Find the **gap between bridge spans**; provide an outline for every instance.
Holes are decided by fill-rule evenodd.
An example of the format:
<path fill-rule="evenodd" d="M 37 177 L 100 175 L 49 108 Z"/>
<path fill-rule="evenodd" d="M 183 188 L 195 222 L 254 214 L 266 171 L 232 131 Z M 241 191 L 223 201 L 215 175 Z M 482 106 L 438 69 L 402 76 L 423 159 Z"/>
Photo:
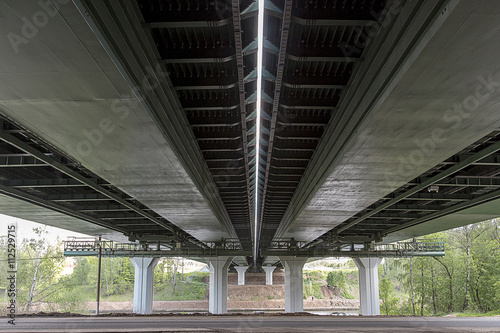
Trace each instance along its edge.
<path fill-rule="evenodd" d="M 258 42 L 257 59 L 257 87 L 256 98 L 257 96 L 256 105 L 256 122 L 255 129 L 256 127 L 255 166 L 255 182 L 254 215 L 254 228 L 253 232 L 254 236 L 253 249 L 253 254 L 254 266 L 257 262 L 259 242 L 259 223 L 260 217 L 259 213 L 260 201 L 259 195 L 260 173 L 260 144 L 261 122 L 262 92 L 262 75 L 263 71 L 262 67 L 263 61 L 263 51 L 264 29 L 264 8 L 265 0 L 258 0 L 258 29 L 257 38 Z"/>

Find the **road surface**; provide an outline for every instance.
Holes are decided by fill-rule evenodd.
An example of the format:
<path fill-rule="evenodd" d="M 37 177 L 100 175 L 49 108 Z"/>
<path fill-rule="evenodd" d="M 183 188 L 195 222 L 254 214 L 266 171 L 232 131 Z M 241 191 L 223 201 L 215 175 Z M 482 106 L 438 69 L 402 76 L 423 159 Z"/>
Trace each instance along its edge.
<path fill-rule="evenodd" d="M 0 332 L 155 332 L 325 332 L 329 331 L 346 332 L 443 332 L 500 332 L 500 317 L 472 318 L 425 317 L 421 318 L 405 317 L 342 317 L 320 316 L 261 316 L 257 315 L 239 316 L 150 316 L 114 317 L 17 317 L 15 326 L 9 325 L 4 316 L 0 325 Z"/>

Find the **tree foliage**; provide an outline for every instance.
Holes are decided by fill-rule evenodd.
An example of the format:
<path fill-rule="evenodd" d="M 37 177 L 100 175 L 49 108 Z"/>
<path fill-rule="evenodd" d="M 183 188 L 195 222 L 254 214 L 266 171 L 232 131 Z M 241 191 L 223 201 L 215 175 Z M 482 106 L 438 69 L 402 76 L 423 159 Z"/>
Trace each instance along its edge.
<path fill-rule="evenodd" d="M 57 280 L 57 274 L 61 271 L 64 258 L 59 244 L 49 244 L 45 238 L 47 231 L 43 228 L 33 228 L 36 237 L 29 239 L 22 240 L 20 251 L 18 251 L 17 290 L 17 296 L 18 304 L 25 307 L 25 311 L 29 312 L 31 307 L 36 303 L 46 301 L 52 296 L 56 294 L 60 291 L 56 284 Z"/>
<path fill-rule="evenodd" d="M 379 292 L 380 298 L 382 302 L 381 307 L 381 314 L 388 315 L 393 315 L 397 313 L 397 305 L 399 301 L 397 297 L 395 296 L 394 292 L 394 288 L 391 282 L 386 278 L 381 278 L 379 285 Z"/>
<path fill-rule="evenodd" d="M 500 245 L 499 228 L 500 224 L 498 220 L 493 220 L 447 231 L 427 236 L 423 238 L 443 238 L 446 242 L 446 255 L 442 257 L 416 257 L 412 259 L 390 259 L 386 261 L 386 265 L 400 267 L 399 272 L 390 278 L 394 284 L 401 283 L 408 296 L 400 308 L 399 314 L 413 314 L 412 308 L 414 303 L 416 315 L 422 315 L 469 311 L 484 312 L 500 310 L 500 282 Z M 412 303 L 412 293 L 415 295 Z"/>
<path fill-rule="evenodd" d="M 328 285 L 339 288 L 340 289 L 345 289 L 346 285 L 346 275 L 341 271 L 332 271 L 328 273 L 327 277 L 327 281 Z"/>

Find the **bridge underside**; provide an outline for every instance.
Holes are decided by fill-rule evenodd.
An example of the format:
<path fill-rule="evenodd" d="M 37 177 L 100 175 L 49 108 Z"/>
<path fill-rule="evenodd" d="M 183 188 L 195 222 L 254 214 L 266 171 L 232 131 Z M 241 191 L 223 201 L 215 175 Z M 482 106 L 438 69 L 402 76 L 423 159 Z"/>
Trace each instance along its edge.
<path fill-rule="evenodd" d="M 393 242 L 496 217 L 500 196 L 500 114 L 498 108 L 500 77 L 498 69 L 500 4 L 495 1 L 322 1 L 278 0 L 265 2 L 261 123 L 257 124 L 257 2 L 247 1 L 182 1 L 166 4 L 162 1 L 130 0 L 110 3 L 80 0 L 58 6 L 52 14 L 35 2 L 0 1 L 0 29 L 21 36 L 36 13 L 45 11 L 49 21 L 16 45 L 12 37 L 0 39 L 0 115 L 0 212 L 117 241 L 161 242 L 166 249 L 179 243 L 194 251 L 222 238 L 239 240 L 246 255 L 256 238 L 263 253 L 274 245 L 272 240 L 295 238 L 311 249 L 334 243 Z M 276 262 L 276 257 L 266 256 L 267 262 Z"/>

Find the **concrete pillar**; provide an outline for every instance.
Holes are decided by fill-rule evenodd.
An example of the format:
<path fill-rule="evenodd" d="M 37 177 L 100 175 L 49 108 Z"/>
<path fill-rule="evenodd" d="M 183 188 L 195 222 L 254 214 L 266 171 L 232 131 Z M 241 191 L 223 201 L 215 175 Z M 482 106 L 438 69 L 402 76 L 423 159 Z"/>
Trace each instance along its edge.
<path fill-rule="evenodd" d="M 360 312 L 362 316 L 369 316 L 380 315 L 379 287 L 378 272 L 378 268 L 383 258 L 352 258 L 358 267 L 359 275 L 360 307 Z"/>
<path fill-rule="evenodd" d="M 307 258 L 301 258 L 291 256 L 279 257 L 285 269 L 285 312 L 288 313 L 303 312 L 303 267 L 307 260 Z"/>
<path fill-rule="evenodd" d="M 210 270 L 209 293 L 209 312 L 213 314 L 222 314 L 227 313 L 227 296 L 228 274 L 228 268 L 232 261 L 233 257 L 223 256 L 206 258 Z"/>
<path fill-rule="evenodd" d="M 236 266 L 233 268 L 235 268 L 238 274 L 238 285 L 245 285 L 245 273 L 249 266 Z"/>
<path fill-rule="evenodd" d="M 276 266 L 272 266 L 268 265 L 266 266 L 262 266 L 266 274 L 266 285 L 273 285 L 273 271 L 275 270 Z"/>
<path fill-rule="evenodd" d="M 154 269 L 160 258 L 144 257 L 135 257 L 130 258 L 135 270 L 134 287 L 133 313 L 142 314 L 151 314 L 153 307 L 153 291 L 154 273 Z"/>

